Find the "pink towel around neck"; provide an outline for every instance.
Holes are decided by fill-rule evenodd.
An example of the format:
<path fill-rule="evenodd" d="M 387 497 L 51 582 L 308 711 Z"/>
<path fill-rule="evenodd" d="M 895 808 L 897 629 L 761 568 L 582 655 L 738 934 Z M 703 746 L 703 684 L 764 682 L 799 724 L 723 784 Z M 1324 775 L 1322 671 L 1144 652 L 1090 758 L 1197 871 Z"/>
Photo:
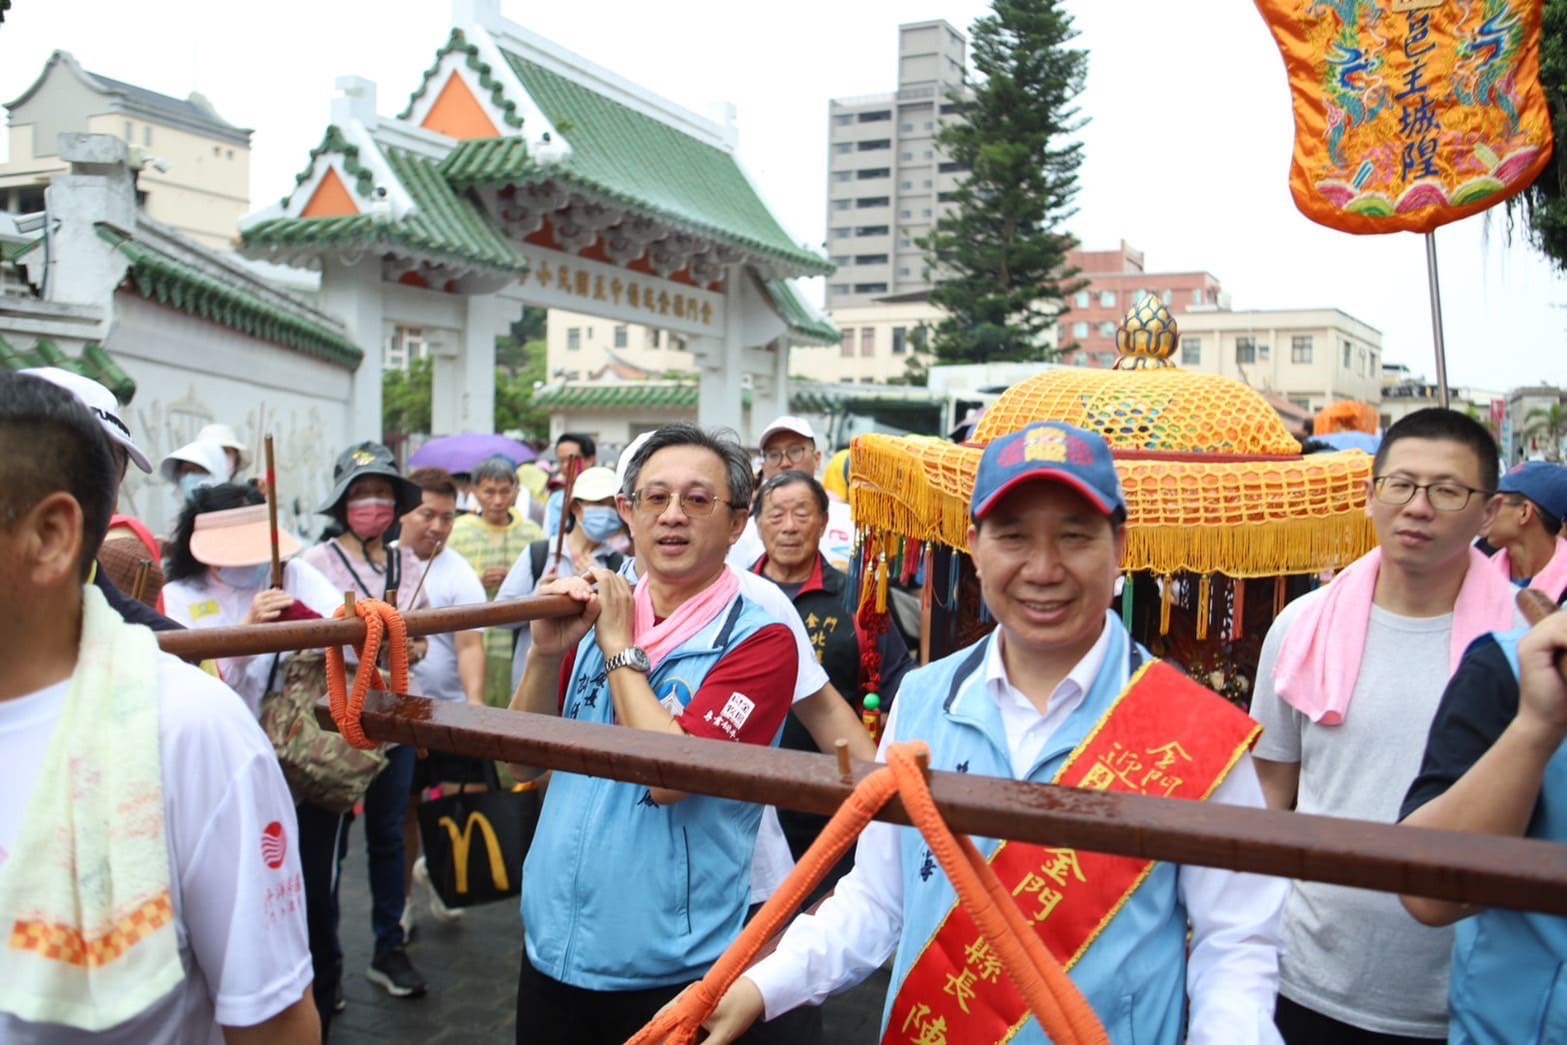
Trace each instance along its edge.
<path fill-rule="evenodd" d="M 1527 587 L 1541 591 L 1557 602 L 1567 588 L 1567 539 L 1557 536 L 1552 557 L 1527 583 Z M 1511 567 L 1509 554 L 1504 547 L 1489 560 L 1502 578 L 1511 580 Z"/>
<path fill-rule="evenodd" d="M 1279 698 L 1318 724 L 1331 726 L 1343 723 L 1360 670 L 1382 550 L 1376 548 L 1336 575 L 1321 598 L 1303 608 L 1284 640 L 1274 671 L 1274 686 Z M 1476 638 L 1489 631 L 1513 627 L 1515 587 L 1501 575 L 1480 551 L 1470 548 L 1471 563 L 1454 605 L 1450 652 L 1450 670 L 1455 669 L 1466 648 Z"/>
<path fill-rule="evenodd" d="M 739 577 L 726 565 L 720 574 L 708 587 L 682 604 L 662 622 L 656 623 L 648 578 L 645 574 L 638 582 L 635 589 L 634 642 L 647 653 L 655 669 L 663 659 L 704 628 L 729 605 L 739 590 Z"/>

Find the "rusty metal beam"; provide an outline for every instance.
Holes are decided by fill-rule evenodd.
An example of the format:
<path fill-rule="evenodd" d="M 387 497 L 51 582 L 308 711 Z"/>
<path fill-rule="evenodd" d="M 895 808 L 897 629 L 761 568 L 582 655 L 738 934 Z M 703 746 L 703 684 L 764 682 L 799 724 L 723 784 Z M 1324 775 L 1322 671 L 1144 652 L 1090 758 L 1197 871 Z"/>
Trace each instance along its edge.
<path fill-rule="evenodd" d="M 934 771 L 930 789 L 951 827 L 962 833 L 1325 882 L 1490 906 L 1567 914 L 1567 846 L 1518 838 L 1471 835 L 1310 815 L 1058 787 Z M 690 738 L 383 693 L 371 693 L 362 718 L 367 735 L 379 740 L 831 815 L 851 791 L 833 757 Z M 907 825 L 908 817 L 895 799 L 877 818 Z M 874 765 L 855 763 L 856 780 L 873 770 Z M 324 705 L 317 712 L 330 726 Z"/>
<path fill-rule="evenodd" d="M 361 644 L 365 637 L 365 623 L 359 618 L 282 622 L 218 628 L 158 632 L 158 641 L 163 651 L 190 660 L 241 656 Z M 570 616 L 580 612 L 580 604 L 565 596 L 532 596 L 514 600 L 410 612 L 403 616 L 411 637 L 509 624 L 550 617 Z"/>

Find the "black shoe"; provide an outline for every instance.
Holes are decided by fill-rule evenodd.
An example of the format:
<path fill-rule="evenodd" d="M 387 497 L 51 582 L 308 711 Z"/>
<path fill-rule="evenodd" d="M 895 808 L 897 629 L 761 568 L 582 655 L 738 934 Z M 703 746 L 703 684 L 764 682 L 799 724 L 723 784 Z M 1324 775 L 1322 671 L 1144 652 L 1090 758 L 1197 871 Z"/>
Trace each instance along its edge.
<path fill-rule="evenodd" d="M 382 951 L 376 954 L 366 974 L 368 979 L 384 989 L 393 997 L 406 997 L 422 995 L 427 989 L 427 983 L 413 967 L 403 948 L 399 946 Z"/>

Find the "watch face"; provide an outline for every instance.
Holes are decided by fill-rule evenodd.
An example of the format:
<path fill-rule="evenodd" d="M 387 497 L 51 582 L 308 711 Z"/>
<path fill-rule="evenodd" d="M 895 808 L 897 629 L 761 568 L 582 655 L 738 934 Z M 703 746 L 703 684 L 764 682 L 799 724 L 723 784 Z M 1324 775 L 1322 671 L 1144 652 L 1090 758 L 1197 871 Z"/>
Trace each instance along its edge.
<path fill-rule="evenodd" d="M 628 665 L 644 673 L 650 671 L 651 665 L 649 655 L 641 647 L 633 647 L 627 651 L 626 658 Z"/>

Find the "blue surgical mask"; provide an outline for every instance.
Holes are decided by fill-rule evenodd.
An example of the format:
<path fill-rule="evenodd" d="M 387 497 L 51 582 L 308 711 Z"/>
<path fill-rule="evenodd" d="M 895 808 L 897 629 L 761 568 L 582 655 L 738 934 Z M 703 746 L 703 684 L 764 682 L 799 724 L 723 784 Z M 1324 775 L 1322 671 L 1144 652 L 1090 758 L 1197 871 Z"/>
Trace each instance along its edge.
<path fill-rule="evenodd" d="M 233 567 L 215 567 L 214 571 L 218 579 L 227 586 L 236 590 L 247 591 L 259 589 L 267 586 L 271 567 L 267 562 L 253 566 Z"/>
<path fill-rule="evenodd" d="M 622 520 L 615 508 L 604 506 L 592 506 L 583 508 L 581 524 L 586 535 L 595 542 L 603 542 L 622 528 Z"/>
<path fill-rule="evenodd" d="M 218 484 L 219 480 L 209 474 L 203 473 L 188 472 L 178 478 L 177 484 L 184 501 L 188 502 L 192 500 L 198 490 Z"/>

